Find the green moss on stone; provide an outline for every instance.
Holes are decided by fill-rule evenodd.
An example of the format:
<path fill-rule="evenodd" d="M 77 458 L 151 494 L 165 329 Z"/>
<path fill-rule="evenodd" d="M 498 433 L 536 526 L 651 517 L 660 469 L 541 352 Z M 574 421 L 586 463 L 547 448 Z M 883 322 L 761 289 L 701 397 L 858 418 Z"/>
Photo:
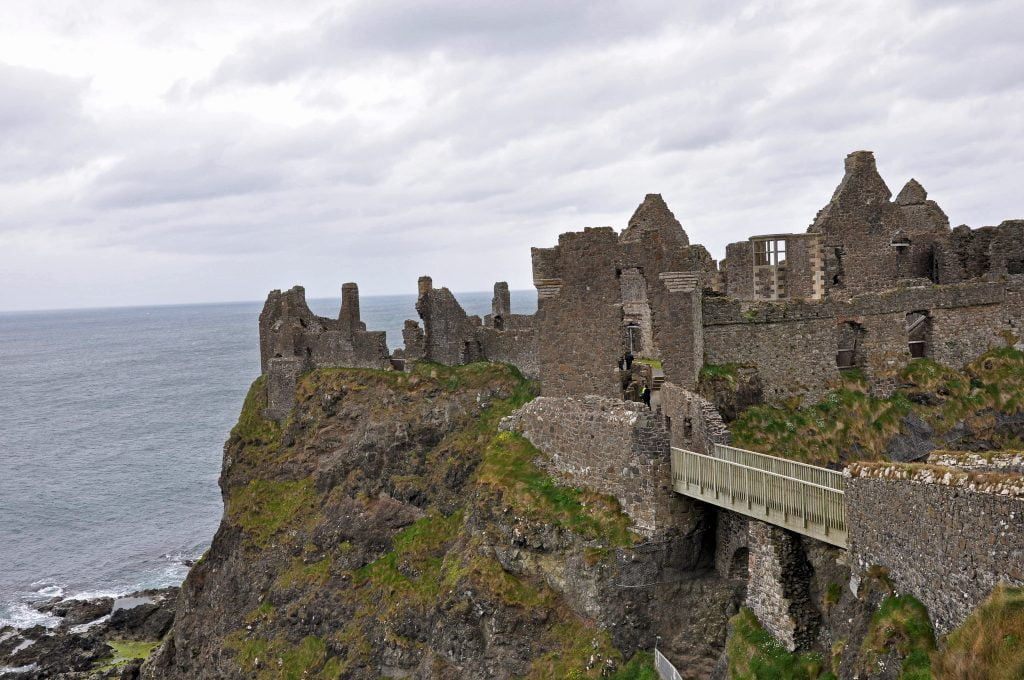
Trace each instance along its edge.
<path fill-rule="evenodd" d="M 265 376 L 260 376 L 252 384 L 247 394 L 237 423 L 231 432 L 232 437 L 236 437 L 247 444 L 259 444 L 275 445 L 280 441 L 281 428 L 275 421 L 267 419 L 262 415 L 267 406 L 267 400 Z"/>
<path fill-rule="evenodd" d="M 136 659 L 147 659 L 161 642 L 159 641 L 108 640 L 107 644 L 115 650 L 112 656 L 101 661 L 98 670 L 104 671 L 116 668 Z"/>
<path fill-rule="evenodd" d="M 331 678 L 340 677 L 334 673 L 337 663 L 331 664 L 327 660 L 327 646 L 324 640 L 315 636 L 307 636 L 297 643 L 292 643 L 282 638 L 271 640 L 260 638 L 246 638 L 242 631 L 228 638 L 224 645 L 235 652 L 235 662 L 248 676 L 259 680 L 299 680 L 312 677 Z"/>
<path fill-rule="evenodd" d="M 561 485 L 533 462 L 543 454 L 524 437 L 515 433 L 501 432 L 492 439 L 485 452 L 483 461 L 478 471 L 478 482 L 502 491 L 502 499 L 523 514 L 551 525 L 563 526 L 585 538 L 599 540 L 609 545 L 628 546 L 637 542 L 638 536 L 630 530 L 632 523 L 613 497 L 581 489 Z"/>
<path fill-rule="evenodd" d="M 301 523 L 306 524 L 315 522 L 318 517 L 315 501 L 316 496 L 309 479 L 288 481 L 252 480 L 244 487 L 234 492 L 228 501 L 227 508 L 228 519 L 243 528 L 245 541 L 251 546 L 259 548 L 265 547 L 274 535 L 289 525 Z"/>

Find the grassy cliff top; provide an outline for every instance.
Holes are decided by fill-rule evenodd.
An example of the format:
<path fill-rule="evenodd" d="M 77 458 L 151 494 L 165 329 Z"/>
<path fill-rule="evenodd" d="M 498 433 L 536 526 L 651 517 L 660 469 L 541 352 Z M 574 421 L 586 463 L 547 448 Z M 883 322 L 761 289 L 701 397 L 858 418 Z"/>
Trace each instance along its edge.
<path fill-rule="evenodd" d="M 890 397 L 877 397 L 869 393 L 867 381 L 858 371 L 843 372 L 841 384 L 818 403 L 810 405 L 755 406 L 746 410 L 730 425 L 735 446 L 815 464 L 887 459 L 895 441 L 900 438 L 931 441 L 922 445 L 926 452 L 938 448 L 971 448 L 1006 449 L 1023 448 L 1019 430 L 1011 426 L 1003 427 L 1002 422 L 1024 415 L 1024 352 L 1009 348 L 999 348 L 987 352 L 958 372 L 928 359 L 914 359 L 900 373 L 898 386 Z"/>

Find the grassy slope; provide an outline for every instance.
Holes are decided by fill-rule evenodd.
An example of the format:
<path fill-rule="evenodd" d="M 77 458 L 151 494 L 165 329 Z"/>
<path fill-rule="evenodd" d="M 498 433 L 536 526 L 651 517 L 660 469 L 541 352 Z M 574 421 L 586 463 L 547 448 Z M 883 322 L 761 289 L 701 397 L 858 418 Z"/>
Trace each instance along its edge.
<path fill-rule="evenodd" d="M 1000 585 L 958 629 L 949 634 L 945 640 L 945 649 L 936 655 L 934 664 L 936 676 L 940 678 L 960 678 L 964 680 L 1018 680 L 1024 677 L 1024 588 L 1011 588 Z"/>
<path fill-rule="evenodd" d="M 901 660 L 900 680 L 933 680 L 931 669 L 931 656 L 936 648 L 935 635 L 929 619 L 927 610 L 921 602 L 909 595 L 898 595 L 885 598 L 872 618 L 871 624 L 862 644 L 862 657 L 869 668 L 879 657 L 894 651 Z"/>

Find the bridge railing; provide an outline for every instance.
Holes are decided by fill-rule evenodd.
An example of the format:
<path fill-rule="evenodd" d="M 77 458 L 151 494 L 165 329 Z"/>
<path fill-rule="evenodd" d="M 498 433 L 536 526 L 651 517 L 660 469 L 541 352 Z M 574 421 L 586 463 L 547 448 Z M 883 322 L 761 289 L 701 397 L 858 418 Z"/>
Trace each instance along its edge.
<path fill-rule="evenodd" d="M 846 547 L 847 532 L 843 489 L 788 476 L 759 467 L 672 447 L 672 469 L 674 489 L 678 492 L 818 539 L 842 547 Z M 760 461 L 767 468 L 767 463 Z"/>
<path fill-rule="evenodd" d="M 714 444 L 714 457 L 726 460 L 788 477 L 839 490 L 844 490 L 843 484 L 844 480 L 842 472 L 808 464 L 759 453 L 722 444 Z"/>
<path fill-rule="evenodd" d="M 655 657 L 655 667 L 661 680 L 683 680 L 680 674 L 671 662 L 656 648 L 654 653 Z"/>

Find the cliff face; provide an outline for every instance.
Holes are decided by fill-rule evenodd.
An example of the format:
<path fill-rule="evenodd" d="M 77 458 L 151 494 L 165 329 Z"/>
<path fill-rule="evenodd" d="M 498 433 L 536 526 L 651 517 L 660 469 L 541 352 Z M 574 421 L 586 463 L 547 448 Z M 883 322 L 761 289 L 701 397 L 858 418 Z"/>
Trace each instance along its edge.
<path fill-rule="evenodd" d="M 706 676 L 724 645 L 727 616 L 739 606 L 737 586 L 706 572 L 669 585 L 641 589 L 620 587 L 625 568 L 638 566 L 657 583 L 665 566 L 640 540 L 613 498 L 557 485 L 532 462 L 540 453 L 518 435 L 497 432 L 498 420 L 532 397 L 531 387 L 510 367 L 478 364 L 457 368 L 420 364 L 412 373 L 324 369 L 305 374 L 298 383 L 296 407 L 281 427 L 261 417 L 265 401 L 262 379 L 255 383 L 225 449 L 221 485 L 226 511 L 210 550 L 184 582 L 173 631 L 143 669 L 146 678 L 598 677 L 611 672 L 634 678 L 625 663 L 638 647 L 649 648 L 655 636 L 697 640 L 684 651 L 697 677 Z M 656 606 L 661 597 L 675 601 L 671 608 Z M 637 655 L 631 669 L 645 662 Z"/>

